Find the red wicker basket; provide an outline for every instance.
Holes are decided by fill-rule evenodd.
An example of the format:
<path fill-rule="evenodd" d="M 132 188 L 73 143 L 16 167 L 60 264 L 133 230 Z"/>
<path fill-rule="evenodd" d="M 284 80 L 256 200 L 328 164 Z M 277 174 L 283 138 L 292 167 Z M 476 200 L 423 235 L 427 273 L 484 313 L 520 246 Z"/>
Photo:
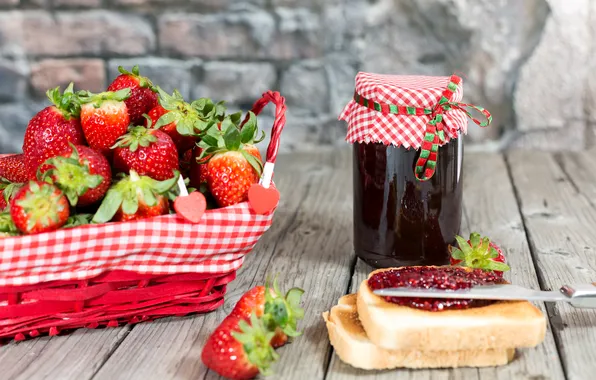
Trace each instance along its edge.
<path fill-rule="evenodd" d="M 261 236 L 271 225 L 274 211 L 264 215 L 258 214 L 246 202 L 230 207 L 206 211 L 199 224 L 192 224 L 175 214 L 131 222 L 84 226 L 35 235 L 0 239 L 0 338 L 20 340 L 45 334 L 56 335 L 61 331 L 84 327 L 91 328 L 141 322 L 168 316 L 178 316 L 212 311 L 222 305 L 227 284 L 235 278 L 236 271 L 242 264 L 245 255 L 250 252 Z M 265 187 L 269 186 L 279 146 L 280 134 L 285 124 L 285 100 L 278 92 L 268 91 L 254 105 L 252 111 L 258 115 L 269 102 L 277 106 L 261 184 Z"/>

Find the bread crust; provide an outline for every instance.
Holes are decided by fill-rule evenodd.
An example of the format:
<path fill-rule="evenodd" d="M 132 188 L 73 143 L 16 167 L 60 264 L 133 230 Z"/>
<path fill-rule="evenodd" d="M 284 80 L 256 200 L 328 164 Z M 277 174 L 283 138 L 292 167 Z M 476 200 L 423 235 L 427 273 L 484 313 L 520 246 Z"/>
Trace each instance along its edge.
<path fill-rule="evenodd" d="M 546 319 L 540 310 L 530 303 L 525 301 L 497 302 L 491 305 L 460 310 L 451 310 L 436 312 L 426 311 L 391 303 L 376 295 L 370 289 L 366 279 L 361 284 L 357 294 L 357 307 L 359 318 L 368 337 L 377 346 L 391 350 L 455 351 L 462 350 L 482 350 L 512 347 L 534 347 L 543 341 L 546 330 Z M 387 269 L 381 269 L 371 273 L 369 277 L 376 273 Z"/>
<path fill-rule="evenodd" d="M 482 350 L 431 351 L 415 350 L 388 350 L 374 345 L 368 338 L 358 318 L 355 295 L 349 295 L 341 298 L 337 305 L 332 308 L 330 312 L 323 313 L 323 317 L 326 323 L 331 343 L 340 359 L 353 367 L 369 370 L 378 370 L 400 368 L 444 368 L 497 366 L 507 364 L 513 359 L 515 351 L 513 348 L 506 348 Z"/>

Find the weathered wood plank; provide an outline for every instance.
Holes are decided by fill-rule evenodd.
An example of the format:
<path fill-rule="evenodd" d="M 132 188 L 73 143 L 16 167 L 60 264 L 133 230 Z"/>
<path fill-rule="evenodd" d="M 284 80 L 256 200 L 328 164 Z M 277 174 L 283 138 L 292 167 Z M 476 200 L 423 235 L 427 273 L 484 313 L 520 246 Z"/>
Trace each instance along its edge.
<path fill-rule="evenodd" d="M 279 158 L 275 179 L 282 195 L 282 202 L 276 214 L 274 224 L 258 244 L 254 252 L 249 255 L 237 279 L 231 284 L 227 301 L 223 308 L 208 315 L 172 319 L 137 325 L 95 376 L 96 380 L 120 378 L 133 379 L 185 379 L 218 378 L 215 374 L 206 370 L 200 360 L 200 352 L 207 337 L 233 306 L 243 292 L 253 286 L 263 283 L 267 275 L 280 274 L 280 285 L 286 289 L 292 286 L 299 286 L 306 290 L 305 300 L 306 318 L 300 325 L 305 334 L 289 345 L 280 349 L 279 378 L 290 379 L 323 379 L 331 347 L 324 337 L 326 333 L 320 315 L 342 295 L 347 288 L 353 260 L 351 233 L 351 163 L 349 151 L 338 152 L 330 151 L 325 153 L 283 156 Z"/>
<path fill-rule="evenodd" d="M 562 168 L 571 182 L 573 183 L 580 193 L 584 195 L 593 206 L 596 207 L 596 150 L 590 150 L 592 151 L 574 152 L 563 153 L 555 155 L 555 158 Z"/>
<path fill-rule="evenodd" d="M 110 354 L 125 337 L 130 328 L 126 327 L 92 330 L 80 329 L 67 336 L 46 337 L 20 342 L 12 342 L 4 347 L 0 347 L 0 378 L 10 380 L 62 379 L 67 380 L 89 379 L 105 361 Z"/>
<path fill-rule="evenodd" d="M 577 180 L 580 174 L 571 167 L 564 171 L 551 154 L 536 152 L 512 152 L 508 157 L 509 164 L 529 239 L 543 289 L 557 289 L 563 284 L 593 282 L 596 278 L 596 236 L 593 229 L 596 224 L 596 210 L 591 203 L 591 193 L 584 193 L 584 186 L 578 186 L 571 181 L 570 177 Z M 564 368 L 568 379 L 576 380 L 593 378 L 596 371 L 596 353 L 594 346 L 596 339 L 596 311 L 575 309 L 565 303 L 547 305 Z"/>
<path fill-rule="evenodd" d="M 462 225 L 462 234 L 467 235 L 472 230 L 490 237 L 501 244 L 512 267 L 512 271 L 506 275 L 512 282 L 522 285 L 537 287 L 538 282 L 526 240 L 519 212 L 503 158 L 499 155 L 483 155 L 469 154 L 465 159 L 464 198 L 465 215 Z M 442 369 L 432 370 L 405 370 L 370 372 L 354 369 L 341 362 L 334 354 L 327 379 L 391 379 L 400 378 L 416 380 L 431 379 L 534 379 L 564 379 L 552 334 L 549 330 L 543 344 L 535 349 L 521 350 L 513 362 L 504 367 L 478 369 L 470 368 L 451 370 Z M 360 283 L 372 269 L 362 261 L 358 261 L 353 278 L 351 292 L 355 291 Z"/>

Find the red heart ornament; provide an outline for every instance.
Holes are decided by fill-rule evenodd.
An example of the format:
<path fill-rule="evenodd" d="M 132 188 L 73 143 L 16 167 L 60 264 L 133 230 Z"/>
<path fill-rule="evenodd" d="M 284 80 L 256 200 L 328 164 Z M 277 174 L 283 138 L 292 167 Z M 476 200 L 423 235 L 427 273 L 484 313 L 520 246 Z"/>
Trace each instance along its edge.
<path fill-rule="evenodd" d="M 280 199 L 280 195 L 278 190 L 274 187 L 265 188 L 260 184 L 253 184 L 250 188 L 248 192 L 248 200 L 249 204 L 255 213 L 263 215 L 268 213 L 272 211 L 277 205 Z"/>
<path fill-rule="evenodd" d="M 203 215 L 207 207 L 206 200 L 203 194 L 197 191 L 191 193 L 187 196 L 180 196 L 175 199 L 174 204 L 174 209 L 178 215 L 182 217 L 188 221 L 192 223 L 198 223 Z"/>

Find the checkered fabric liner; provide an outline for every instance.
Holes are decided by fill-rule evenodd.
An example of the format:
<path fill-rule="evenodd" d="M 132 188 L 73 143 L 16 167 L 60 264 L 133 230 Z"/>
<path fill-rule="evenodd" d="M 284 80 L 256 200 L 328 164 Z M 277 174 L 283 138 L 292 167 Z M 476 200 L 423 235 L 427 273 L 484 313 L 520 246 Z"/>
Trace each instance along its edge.
<path fill-rule="evenodd" d="M 423 143 L 427 126 L 432 117 L 431 113 L 427 114 L 404 115 L 378 111 L 359 104 L 354 100 L 350 100 L 338 119 L 348 121 L 348 131 L 346 139 L 349 143 L 380 143 L 408 148 L 419 149 Z M 356 94 L 373 102 L 384 104 L 389 104 L 406 107 L 432 109 L 436 106 L 450 81 L 450 77 L 420 76 L 407 76 L 385 75 L 360 72 L 356 78 Z M 443 120 L 445 127 L 445 142 L 458 137 L 458 132 L 467 133 L 467 115 L 463 110 L 455 108 L 444 113 Z M 463 86 L 461 82 L 454 92 L 450 102 L 460 102 L 463 95 Z"/>
<path fill-rule="evenodd" d="M 56 280 L 76 280 L 89 278 L 109 270 L 126 270 L 146 274 L 207 273 L 215 274 L 235 271 L 242 265 L 244 256 L 253 248 L 263 233 L 271 226 L 274 212 L 267 215 L 257 215 L 250 208 L 248 201 L 231 207 L 206 211 L 199 224 L 191 224 L 174 214 L 130 222 L 83 226 L 35 235 L 7 238 L 1 239 L 0 286 L 17 286 Z"/>

